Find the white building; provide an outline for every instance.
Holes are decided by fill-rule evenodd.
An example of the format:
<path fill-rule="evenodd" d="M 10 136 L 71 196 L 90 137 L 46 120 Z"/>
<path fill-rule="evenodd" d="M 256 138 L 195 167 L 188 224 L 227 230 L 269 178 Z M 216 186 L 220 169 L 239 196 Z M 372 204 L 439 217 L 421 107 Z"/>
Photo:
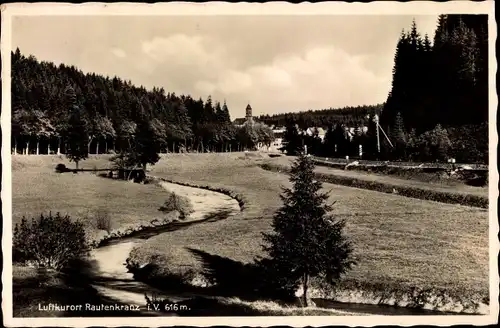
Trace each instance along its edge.
<path fill-rule="evenodd" d="M 321 140 L 323 143 L 326 133 L 326 131 L 321 127 L 310 127 L 306 129 L 305 134 L 309 136 L 312 136 L 317 134 L 318 136 Z"/>
<path fill-rule="evenodd" d="M 273 142 L 271 143 L 271 147 L 269 147 L 269 151 L 275 152 L 279 152 L 281 147 L 283 146 L 283 140 L 286 129 L 285 127 L 274 127 L 273 130 L 274 138 L 275 138 Z"/>

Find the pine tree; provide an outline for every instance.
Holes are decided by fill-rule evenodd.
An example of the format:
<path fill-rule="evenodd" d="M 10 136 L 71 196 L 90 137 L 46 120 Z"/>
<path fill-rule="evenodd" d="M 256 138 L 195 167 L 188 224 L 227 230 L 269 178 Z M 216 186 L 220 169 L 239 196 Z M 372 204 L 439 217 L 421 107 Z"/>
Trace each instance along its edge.
<path fill-rule="evenodd" d="M 159 156 L 161 144 L 161 137 L 147 119 L 144 117 L 137 122 L 136 133 L 134 139 L 134 146 L 131 150 L 130 154 L 130 160 L 134 162 L 135 165 L 141 165 L 145 173 L 146 171 L 147 164 L 156 164 L 160 158 Z"/>
<path fill-rule="evenodd" d="M 267 264 L 279 268 L 287 268 L 286 277 L 280 277 L 296 288 L 301 286 L 303 290 L 302 300 L 304 306 L 308 306 L 308 290 L 310 278 L 317 277 L 333 284 L 356 263 L 351 258 L 352 249 L 351 244 L 343 232 L 345 221 L 336 219 L 327 213 L 333 208 L 325 203 L 329 194 L 321 193 L 322 183 L 314 179 L 314 164 L 309 157 L 302 153 L 292 166 L 290 180 L 293 185 L 292 189 L 285 188 L 281 197 L 283 205 L 275 214 L 272 224 L 273 232 L 263 234 L 266 245 L 262 247 L 269 256 L 270 260 Z"/>
<path fill-rule="evenodd" d="M 231 122 L 230 115 L 228 108 L 228 107 L 225 100 L 224 101 L 222 109 L 222 116 L 223 122 L 229 123 Z"/>
<path fill-rule="evenodd" d="M 403 119 L 400 112 L 398 112 L 395 119 L 393 131 L 393 139 L 395 143 L 395 149 L 396 154 L 395 154 L 398 159 L 401 159 L 406 157 L 406 142 L 407 142 L 405 129 Z"/>
<path fill-rule="evenodd" d="M 286 126 L 286 130 L 283 137 L 283 141 L 284 145 L 283 150 L 286 150 L 287 156 L 295 156 L 303 150 L 303 138 L 299 134 L 296 125 L 292 122 L 288 122 L 290 123 Z"/>
<path fill-rule="evenodd" d="M 76 95 L 74 89 L 70 86 L 68 86 L 65 91 L 66 95 L 67 103 L 71 112 L 68 123 L 68 130 L 66 131 L 65 138 L 67 142 L 66 156 L 70 161 L 74 161 L 76 165 L 77 170 L 79 162 L 88 158 L 88 148 L 87 148 L 89 136 L 85 120 L 84 120 L 80 106 L 78 105 Z"/>
<path fill-rule="evenodd" d="M 378 159 L 379 153 L 377 143 L 377 127 L 375 122 L 373 116 L 368 116 L 368 129 L 365 137 L 365 141 L 363 145 L 363 157 L 367 159 Z"/>
<path fill-rule="evenodd" d="M 397 111 L 401 111 L 407 101 L 408 94 L 404 91 L 409 88 L 407 87 L 409 73 L 408 56 L 410 40 L 407 33 L 403 30 L 398 41 L 394 57 L 394 64 L 392 74 L 392 83 L 389 95 L 380 119 L 381 124 L 391 124 Z"/>
<path fill-rule="evenodd" d="M 346 134 L 345 125 L 341 124 L 337 124 L 333 132 L 333 137 L 336 148 L 335 155 L 338 157 L 342 157 L 348 155 L 349 150 L 350 146 L 350 142 L 349 138 Z"/>
<path fill-rule="evenodd" d="M 176 124 L 180 127 L 184 141 L 184 147 L 187 147 L 187 140 L 191 139 L 193 132 L 192 128 L 192 124 L 186 106 L 186 100 L 182 98 L 179 104 L 176 108 Z"/>
<path fill-rule="evenodd" d="M 434 41 L 434 45 L 435 47 L 439 47 L 448 42 L 449 34 L 448 35 L 447 22 L 447 15 L 439 15 L 438 21 L 438 25 L 435 32 Z"/>
<path fill-rule="evenodd" d="M 322 154 L 325 156 L 330 156 L 334 155 L 335 146 L 334 135 L 334 128 L 332 124 L 327 130 L 324 138 L 324 142 L 322 148 Z"/>

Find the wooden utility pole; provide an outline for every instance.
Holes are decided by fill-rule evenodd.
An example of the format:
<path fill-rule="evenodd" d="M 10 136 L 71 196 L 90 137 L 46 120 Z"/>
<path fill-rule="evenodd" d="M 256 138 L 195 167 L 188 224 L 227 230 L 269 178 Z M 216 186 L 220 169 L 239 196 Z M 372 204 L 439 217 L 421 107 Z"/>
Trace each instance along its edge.
<path fill-rule="evenodd" d="M 373 119 L 376 125 L 376 129 L 377 145 L 377 150 L 379 154 L 380 152 L 380 145 L 379 122 L 379 118 L 377 114 L 375 114 Z"/>

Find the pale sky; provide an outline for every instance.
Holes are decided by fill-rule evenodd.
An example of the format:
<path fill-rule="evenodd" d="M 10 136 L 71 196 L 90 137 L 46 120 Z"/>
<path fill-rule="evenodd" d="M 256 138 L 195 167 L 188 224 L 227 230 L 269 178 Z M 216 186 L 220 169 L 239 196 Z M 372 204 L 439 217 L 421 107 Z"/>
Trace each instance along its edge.
<path fill-rule="evenodd" d="M 248 101 L 253 106 L 254 115 L 380 103 L 386 100 L 390 88 L 395 48 L 402 29 L 408 30 L 414 17 L 421 35 L 427 33 L 432 41 L 438 16 L 314 16 L 67 16 L 35 16 L 13 17 L 12 48 L 19 47 L 24 55 L 34 54 L 38 59 L 76 66 L 83 71 L 112 76 L 116 75 L 137 85 L 164 87 L 166 91 L 206 98 L 210 94 L 214 101 L 227 101 L 232 119 L 243 117 Z"/>

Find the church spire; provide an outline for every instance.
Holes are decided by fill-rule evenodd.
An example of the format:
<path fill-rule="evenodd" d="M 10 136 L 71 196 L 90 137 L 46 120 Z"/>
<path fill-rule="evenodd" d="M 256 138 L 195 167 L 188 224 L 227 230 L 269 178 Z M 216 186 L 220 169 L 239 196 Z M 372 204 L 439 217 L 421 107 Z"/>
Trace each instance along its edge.
<path fill-rule="evenodd" d="M 247 119 L 252 117 L 252 108 L 249 103 L 246 108 L 246 117 Z"/>
<path fill-rule="evenodd" d="M 246 108 L 246 121 L 249 123 L 253 123 L 253 121 L 252 108 L 248 102 L 248 104 Z"/>

